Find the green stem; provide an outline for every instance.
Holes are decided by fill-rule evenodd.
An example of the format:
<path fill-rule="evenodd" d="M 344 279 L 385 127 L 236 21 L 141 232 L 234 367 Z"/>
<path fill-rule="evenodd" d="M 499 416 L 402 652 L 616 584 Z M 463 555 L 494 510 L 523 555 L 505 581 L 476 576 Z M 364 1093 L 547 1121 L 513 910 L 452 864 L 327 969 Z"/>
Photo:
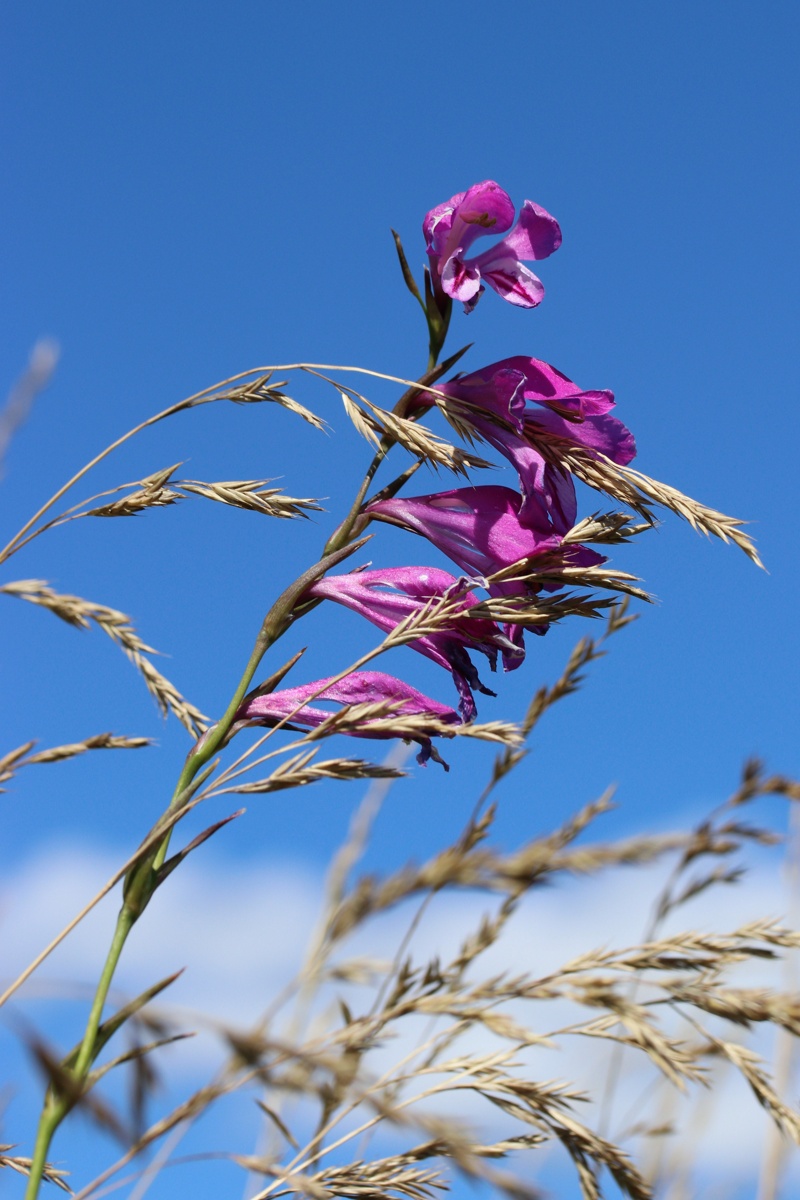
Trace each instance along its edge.
<path fill-rule="evenodd" d="M 73 1070 L 75 1079 L 84 1080 L 95 1057 L 95 1045 L 104 1007 L 116 968 L 128 935 L 135 922 L 135 916 L 124 905 L 120 911 L 112 941 L 100 978 L 88 1019 L 85 1034 Z"/>
<path fill-rule="evenodd" d="M 46 1165 L 49 1148 L 54 1134 L 64 1115 L 63 1105 L 46 1102 L 39 1125 L 25 1193 L 25 1200 L 36 1200 Z"/>
<path fill-rule="evenodd" d="M 347 544 L 360 513 L 361 507 L 373 478 L 394 442 L 393 438 L 384 436 L 376 453 L 359 488 L 352 506 L 345 519 L 326 542 L 322 553 L 326 555 L 338 550 Z"/>
<path fill-rule="evenodd" d="M 87 1022 L 85 1034 L 73 1068 L 70 1073 L 77 1084 L 84 1083 L 94 1059 L 97 1036 L 106 1000 L 122 950 L 136 917 L 124 905 L 119 914 L 114 935 L 101 975 Z M 52 1083 L 40 1122 L 25 1195 L 26 1200 L 35 1200 L 44 1174 L 49 1147 L 56 1130 L 74 1102 L 66 1097 L 58 1097 Z"/>

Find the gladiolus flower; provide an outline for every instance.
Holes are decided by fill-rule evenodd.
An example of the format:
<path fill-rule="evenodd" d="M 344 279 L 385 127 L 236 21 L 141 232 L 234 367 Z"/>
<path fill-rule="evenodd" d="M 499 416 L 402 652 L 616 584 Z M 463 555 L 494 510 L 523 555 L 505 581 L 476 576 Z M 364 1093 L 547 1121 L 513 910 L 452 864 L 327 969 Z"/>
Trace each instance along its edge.
<path fill-rule="evenodd" d="M 235 722 L 273 726 L 290 717 L 287 728 L 292 729 L 298 725 L 316 729 L 331 717 L 331 712 L 305 703 L 311 697 L 318 701 L 333 701 L 343 705 L 354 705 L 372 703 L 390 703 L 393 711 L 389 719 L 380 718 L 381 724 L 375 729 L 375 719 L 365 719 L 358 728 L 342 731 L 351 736 L 385 739 L 399 737 L 417 742 L 421 748 L 416 760 L 423 766 L 431 758 L 449 769 L 432 746 L 430 738 L 441 734 L 436 725 L 457 725 L 463 723 L 455 710 L 428 697 L 395 677 L 376 671 L 356 671 L 329 685 L 330 677 L 295 687 L 260 695 L 256 694 L 245 700 L 236 715 Z M 411 733 L 403 727 L 403 717 L 423 718 Z M 429 728 L 425 728 L 424 718 L 431 718 Z M 392 726 L 391 720 L 397 717 L 397 727 Z"/>
<path fill-rule="evenodd" d="M 562 236 L 558 223 L 547 211 L 529 200 L 524 201 L 517 223 L 511 228 L 514 218 L 514 206 L 508 194 L 493 181 L 489 180 L 475 185 L 428 212 L 423 223 L 423 227 L 434 285 L 451 298 L 463 302 L 466 313 L 472 311 L 484 289 L 481 280 L 485 280 L 501 297 L 518 306 L 528 308 L 536 307 L 545 295 L 541 280 L 521 262 L 545 259 L 561 246 Z M 508 233 L 500 242 L 469 260 L 463 256 L 479 236 Z"/>
<path fill-rule="evenodd" d="M 518 561 L 556 548 L 561 542 L 557 535 L 543 536 L 538 530 L 522 525 L 519 519 L 520 496 L 510 488 L 492 485 L 484 485 L 413 497 L 399 497 L 374 502 L 365 509 L 370 515 L 424 536 L 468 574 L 486 576 Z"/>
<path fill-rule="evenodd" d="M 469 574 L 489 576 L 519 561 L 557 550 L 561 544 L 561 536 L 553 533 L 546 534 L 521 522 L 520 513 L 522 502 L 518 494 L 507 487 L 486 485 L 409 498 L 396 498 L 372 502 L 365 511 L 373 516 L 425 537 L 443 553 Z M 596 565 L 606 560 L 588 547 L 576 545 L 567 547 L 562 554 L 565 565 L 576 566 Z M 503 654 L 506 671 L 521 664 L 523 653 L 523 631 L 519 626 L 509 625 L 503 631 L 517 649 L 517 656 Z M 519 595 L 535 590 L 521 581 L 489 583 L 488 590 L 492 596 Z M 547 631 L 547 625 L 536 628 L 537 633 Z M 543 584 L 545 590 L 553 589 Z"/>
<path fill-rule="evenodd" d="M 361 571 L 322 579 L 313 584 L 308 591 L 309 596 L 330 599 L 351 608 L 385 631 L 390 632 L 403 620 L 424 610 L 432 601 L 443 600 L 450 594 L 458 594 L 458 607 L 463 612 L 479 603 L 477 598 L 464 590 L 465 581 L 460 581 L 445 571 L 428 567 L 403 567 Z M 510 660 L 519 656 L 519 651 L 494 622 L 487 619 L 460 619 L 456 616 L 446 629 L 416 639 L 407 644 L 451 672 L 461 699 L 459 708 L 465 721 L 472 721 L 477 714 L 471 688 L 488 695 L 496 695 L 483 685 L 466 647 L 480 651 L 490 660 L 491 670 L 495 669 L 498 649 Z"/>
<path fill-rule="evenodd" d="M 551 365 L 533 358 L 518 355 L 437 387 L 453 400 L 481 436 L 509 460 L 518 471 L 523 497 L 520 520 L 543 533 L 565 533 L 575 524 L 577 505 L 571 474 L 551 461 L 565 445 L 579 447 L 593 456 L 601 454 L 624 466 L 636 456 L 635 438 L 621 421 L 609 414 L 615 403 L 613 393 L 607 390 L 584 391 Z M 433 398 L 421 395 L 418 404 L 429 406 Z"/>

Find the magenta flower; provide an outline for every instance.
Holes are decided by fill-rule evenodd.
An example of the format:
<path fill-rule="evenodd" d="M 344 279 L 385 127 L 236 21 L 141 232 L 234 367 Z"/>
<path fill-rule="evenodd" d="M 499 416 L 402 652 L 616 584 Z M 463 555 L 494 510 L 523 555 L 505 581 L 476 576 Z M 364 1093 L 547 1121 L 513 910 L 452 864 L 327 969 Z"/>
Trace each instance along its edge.
<path fill-rule="evenodd" d="M 312 696 L 318 701 L 333 701 L 343 705 L 390 702 L 399 720 L 399 729 L 385 723 L 375 730 L 374 721 L 364 720 L 358 729 L 347 731 L 350 736 L 386 739 L 400 737 L 418 742 L 421 748 L 416 760 L 423 766 L 430 757 L 449 769 L 432 746 L 430 737 L 439 735 L 439 730 L 434 727 L 417 731 L 412 734 L 403 731 L 401 722 L 403 716 L 430 717 L 433 724 L 457 725 L 462 723 L 457 711 L 426 696 L 407 684 L 387 674 L 375 671 L 355 671 L 329 686 L 327 678 L 296 687 L 246 698 L 236 715 L 235 722 L 274 726 L 289 716 L 292 721 L 285 727 L 292 729 L 299 725 L 315 729 L 331 717 L 331 712 L 304 703 Z"/>
<path fill-rule="evenodd" d="M 459 606 L 464 612 L 478 604 L 477 598 L 464 590 L 465 581 L 460 581 L 446 571 L 428 567 L 403 567 L 355 572 L 321 579 L 309 587 L 309 596 L 330 599 L 351 608 L 385 631 L 391 631 L 405 618 L 419 613 L 429 602 L 444 599 L 448 594 L 459 593 Z M 414 640 L 407 644 L 451 672 L 460 696 L 459 710 L 466 722 L 473 721 L 477 713 L 471 688 L 487 695 L 496 695 L 483 685 L 467 651 L 467 647 L 483 653 L 495 671 L 498 649 L 510 662 L 521 653 L 493 621 L 477 619 L 468 620 L 456 618 L 449 628 Z"/>
<path fill-rule="evenodd" d="M 365 511 L 373 516 L 425 537 L 443 553 L 469 574 L 488 576 L 521 560 L 557 550 L 561 543 L 560 535 L 521 523 L 520 516 L 522 501 L 517 493 L 506 487 L 486 485 L 409 498 L 397 498 L 373 502 Z M 588 547 L 570 545 L 564 552 L 564 563 L 573 566 L 589 566 L 606 560 Z M 517 656 L 503 655 L 505 669 L 513 669 L 522 662 L 523 632 L 520 626 L 508 625 L 503 632 L 517 648 Z M 521 582 L 502 582 L 489 585 L 490 595 L 520 595 L 532 590 Z M 546 633 L 547 626 L 539 626 L 535 632 Z"/>
<path fill-rule="evenodd" d="M 489 575 L 521 559 L 555 549 L 561 543 L 557 535 L 543 536 L 538 530 L 522 525 L 519 519 L 520 496 L 510 488 L 492 485 L 450 489 L 440 493 L 405 498 L 401 497 L 373 502 L 365 510 L 368 514 L 424 536 L 468 574 L 484 576 Z"/>
<path fill-rule="evenodd" d="M 575 523 L 577 504 L 572 476 L 553 462 L 561 447 L 579 446 L 593 455 L 603 454 L 622 466 L 632 461 L 636 452 L 634 437 L 623 423 L 608 413 L 615 403 L 612 391 L 584 391 L 548 363 L 518 355 L 437 387 L 456 402 L 481 436 L 507 458 L 518 471 L 523 497 L 520 520 L 543 533 L 566 533 Z M 427 406 L 433 401 L 430 395 L 421 397 L 417 403 Z"/>
<path fill-rule="evenodd" d="M 472 311 L 484 289 L 481 280 L 485 280 L 501 297 L 520 307 L 531 308 L 540 304 L 544 294 L 542 282 L 521 262 L 546 258 L 561 246 L 562 236 L 557 222 L 546 210 L 526 199 L 513 230 L 514 206 L 508 194 L 493 181 L 489 180 L 475 185 L 428 212 L 422 224 L 435 287 L 453 299 L 463 302 L 466 312 Z M 468 261 L 464 256 L 476 238 L 488 234 L 503 234 L 510 230 L 501 241 Z"/>

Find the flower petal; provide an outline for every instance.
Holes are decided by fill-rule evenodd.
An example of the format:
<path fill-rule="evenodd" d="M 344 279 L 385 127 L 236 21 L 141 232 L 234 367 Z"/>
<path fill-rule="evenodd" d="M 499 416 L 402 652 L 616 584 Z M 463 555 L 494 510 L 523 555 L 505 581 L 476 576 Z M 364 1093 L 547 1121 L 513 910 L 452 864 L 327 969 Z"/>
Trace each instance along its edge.
<path fill-rule="evenodd" d="M 544 259 L 556 251 L 562 245 L 562 234 L 558 222 L 543 208 L 529 200 L 525 200 L 516 225 L 499 245 L 519 259 L 526 261 Z"/>
<path fill-rule="evenodd" d="M 465 193 L 459 193 L 446 202 L 435 207 L 427 213 L 423 221 L 423 232 L 429 253 L 441 255 L 446 238 L 450 231 L 455 210 L 464 199 Z"/>
<path fill-rule="evenodd" d="M 526 430 L 532 438 L 541 437 L 543 431 L 603 454 L 619 465 L 627 465 L 636 456 L 636 444 L 633 435 L 621 421 L 610 415 L 588 415 L 578 422 L 568 421 L 546 408 L 541 408 L 526 420 Z"/>
<path fill-rule="evenodd" d="M 464 249 L 460 247 L 445 261 L 441 274 L 441 283 L 443 291 L 451 298 L 470 306 L 469 310 L 473 309 L 482 290 L 480 285 L 481 273 L 470 264 L 465 263 L 462 255 Z"/>
<path fill-rule="evenodd" d="M 605 412 L 615 405 L 613 392 L 604 391 L 585 392 L 565 374 L 547 362 L 526 356 L 513 356 L 483 369 L 482 374 L 487 382 L 491 382 L 503 372 L 513 371 L 519 373 L 523 379 L 522 393 L 526 401 L 545 403 L 549 401 L 558 401 L 557 408 L 571 407 L 580 412 Z"/>
<path fill-rule="evenodd" d="M 544 297 L 545 289 L 538 277 L 512 254 L 495 247 L 471 261 L 479 267 L 481 276 L 502 298 L 519 307 L 530 308 L 538 306 Z"/>
<path fill-rule="evenodd" d="M 509 196 L 495 181 L 486 180 L 469 188 L 455 208 L 453 226 L 459 225 L 465 233 L 458 238 L 465 249 L 479 236 L 490 234 L 501 234 L 510 229 L 514 221 L 515 209 Z"/>
<path fill-rule="evenodd" d="M 525 376 L 520 370 L 506 369 L 503 364 L 495 364 L 484 369 L 442 384 L 437 385 L 441 392 L 480 411 L 494 414 L 509 424 L 520 434 L 524 432 L 525 401 L 524 392 Z M 434 399 L 429 393 L 420 396 L 416 403 L 422 406 L 430 406 Z"/>
<path fill-rule="evenodd" d="M 451 592 L 463 593 L 466 582 L 436 568 L 420 567 L 403 567 L 354 572 L 318 580 L 308 590 L 308 596 L 333 600 L 351 608 L 386 632 L 391 632 L 402 620 L 420 613 L 430 601 L 444 598 Z M 465 647 L 484 653 L 494 670 L 498 649 L 505 649 L 507 640 L 492 620 L 468 620 L 454 615 L 448 626 L 411 641 L 406 644 L 451 672 L 461 697 L 460 709 L 465 721 L 473 720 L 477 713 L 469 684 L 486 694 L 493 695 L 482 683 Z M 470 592 L 458 596 L 458 608 L 466 612 L 479 602 Z"/>
<path fill-rule="evenodd" d="M 429 211 L 423 222 L 423 229 L 429 253 L 433 257 L 449 259 L 459 246 L 466 251 L 478 237 L 483 235 L 504 233 L 511 228 L 514 218 L 514 206 L 508 194 L 493 181 L 487 180 L 472 186 L 466 192 L 457 194 L 448 201 Z"/>
<path fill-rule="evenodd" d="M 369 513 L 424 536 L 468 573 L 488 575 L 520 559 L 554 548 L 560 541 L 559 537 L 543 536 L 540 530 L 523 526 L 519 521 L 520 496 L 506 487 L 486 485 L 409 498 L 398 498 L 376 502 L 366 508 Z"/>
<path fill-rule="evenodd" d="M 384 739 L 409 736 L 402 731 L 402 716 L 432 717 L 439 723 L 456 725 L 462 723 L 457 711 L 428 697 L 402 681 L 384 673 L 375 671 L 356 671 L 328 685 L 329 677 L 294 688 L 253 696 L 244 701 L 236 715 L 236 722 L 274 726 L 292 714 L 291 722 L 316 728 L 331 716 L 330 712 L 304 704 L 305 700 L 312 696 L 319 700 L 330 700 L 346 705 L 389 701 L 395 705 L 399 722 L 397 730 L 385 723 L 379 729 L 370 728 L 372 722 L 366 719 L 358 729 L 346 731 L 349 736 Z M 449 769 L 431 745 L 430 738 L 438 732 L 432 729 L 415 733 L 413 739 L 422 747 L 416 759 L 422 766 L 431 757 Z"/>

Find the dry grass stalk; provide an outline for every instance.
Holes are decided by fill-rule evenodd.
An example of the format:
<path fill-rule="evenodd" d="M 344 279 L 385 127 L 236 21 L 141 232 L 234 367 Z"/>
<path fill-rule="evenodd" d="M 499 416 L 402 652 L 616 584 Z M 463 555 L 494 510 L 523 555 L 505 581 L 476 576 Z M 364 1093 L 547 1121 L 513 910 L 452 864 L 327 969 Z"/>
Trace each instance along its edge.
<path fill-rule="evenodd" d="M 292 518 L 306 515 L 306 510 L 323 511 L 318 502 L 310 498 L 295 498 L 287 496 L 278 488 L 269 488 L 270 479 L 242 481 L 206 482 L 191 480 L 174 480 L 170 477 L 183 464 L 178 463 L 133 483 L 127 483 L 93 497 L 71 508 L 38 529 L 37 535 L 50 528 L 54 528 L 73 520 L 89 517 L 109 518 L 134 516 L 150 508 L 171 506 L 194 494 L 231 506 L 279 518 Z M 86 507 L 97 500 L 120 492 L 128 493 L 109 503 L 93 507 Z"/>
<path fill-rule="evenodd" d="M 670 486 L 657 481 L 630 467 L 620 466 L 598 451 L 588 451 L 572 442 L 549 435 L 547 439 L 536 443 L 539 451 L 561 469 L 565 467 L 590 486 L 631 507 L 645 519 L 646 525 L 633 526 L 627 514 L 610 514 L 581 521 L 583 528 L 580 539 L 571 531 L 570 540 L 618 541 L 634 535 L 653 523 L 652 505 L 660 505 L 682 517 L 696 530 L 735 544 L 758 566 L 763 566 L 751 538 L 742 529 L 744 522 L 706 506 Z M 483 440 L 469 419 L 471 408 L 480 413 L 482 420 L 488 420 L 508 430 L 512 427 L 497 415 L 463 401 L 445 398 L 437 402 L 441 410 L 459 434 L 468 441 Z"/>
<path fill-rule="evenodd" d="M 104 733 L 87 738 L 81 742 L 57 746 L 30 754 L 36 743 L 32 741 L 0 757 L 0 784 L 7 783 L 21 766 L 58 762 L 97 749 L 134 749 L 152 745 L 152 739 L 145 737 L 129 737 Z"/>
<path fill-rule="evenodd" d="M 775 1092 L 768 1075 L 761 1069 L 762 1061 L 752 1050 L 736 1043 L 711 1038 L 712 1047 L 727 1058 L 739 1071 L 748 1084 L 759 1103 L 768 1113 L 780 1130 L 797 1145 L 800 1145 L 800 1114 L 786 1105 Z"/>
<path fill-rule="evenodd" d="M 518 728 L 511 723 L 498 721 L 476 722 L 469 724 L 446 724 L 434 714 L 408 714 L 399 709 L 386 716 L 388 706 L 383 702 L 376 704 L 362 704 L 346 706 L 336 713 L 332 713 L 321 725 L 307 734 L 305 740 L 312 741 L 338 733 L 359 732 L 368 724 L 371 733 L 377 737 L 397 737 L 411 739 L 433 736 L 447 738 L 464 737 L 515 746 L 520 743 Z"/>
<path fill-rule="evenodd" d="M 322 511 L 322 507 L 316 500 L 309 498 L 298 499 L 284 495 L 279 488 L 269 488 L 270 479 L 249 481 L 235 481 L 204 483 L 196 481 L 181 481 L 176 485 L 186 492 L 208 498 L 227 505 L 283 519 L 307 516 L 307 511 Z"/>
<path fill-rule="evenodd" d="M 454 588 L 441 598 L 433 598 L 398 623 L 387 635 L 380 647 L 381 652 L 445 630 L 455 624 L 463 622 L 468 630 L 469 619 L 490 619 L 528 626 L 542 625 L 564 619 L 569 616 L 596 617 L 613 604 L 614 600 L 571 593 L 550 597 L 525 595 L 489 597 L 465 610 L 463 597 L 475 584 L 468 580 L 464 584 Z M 496 578 L 493 574 L 484 581 L 490 586 Z"/>
<path fill-rule="evenodd" d="M 0 413 L 0 466 L 5 456 L 9 445 L 15 433 L 24 423 L 38 394 L 47 387 L 56 369 L 60 354 L 58 344 L 50 339 L 42 338 L 37 341 L 31 351 L 27 367 L 21 377 L 13 386 Z"/>
<path fill-rule="evenodd" d="M 367 877 L 334 894 L 317 960 L 317 977 L 335 977 L 318 968 L 345 936 L 416 892 L 466 886 L 505 894 L 496 918 L 485 918 L 450 963 L 403 964 L 380 1006 L 372 1013 L 359 1016 L 343 1006 L 344 1020 L 293 1044 L 262 1033 L 228 1035 L 235 1054 L 225 1076 L 152 1126 L 120 1161 L 124 1163 L 175 1125 L 205 1111 L 223 1095 L 259 1078 L 273 1100 L 285 1092 L 316 1098 L 323 1112 L 321 1131 L 285 1164 L 275 1157 L 239 1156 L 240 1166 L 273 1179 L 258 1195 L 404 1195 L 403 1186 L 423 1185 L 413 1166 L 426 1159 L 439 1160 L 424 1177 L 425 1186 L 450 1186 L 444 1163 L 515 1196 L 535 1194 L 530 1184 L 512 1173 L 485 1173 L 485 1160 L 555 1139 L 573 1161 L 584 1197 L 600 1197 L 600 1173 L 607 1168 L 624 1194 L 642 1200 L 652 1195 L 647 1183 L 620 1147 L 576 1118 L 572 1109 L 584 1096 L 573 1087 L 531 1080 L 516 1061 L 520 1046 L 577 1035 L 619 1043 L 644 1056 L 672 1083 L 699 1082 L 716 1055 L 724 1055 L 742 1074 L 762 1104 L 791 1136 L 797 1137 L 800 1119 L 778 1096 L 753 1053 L 711 1033 L 699 1021 L 704 1014 L 739 1025 L 769 1021 L 796 1030 L 800 1014 L 795 997 L 731 987 L 724 980 L 725 970 L 741 961 L 800 945 L 800 934 L 768 921 L 751 922 L 727 934 L 680 933 L 623 949 L 589 951 L 540 979 L 527 974 L 473 977 L 477 958 L 496 941 L 519 896 L 557 871 L 598 870 L 613 862 L 643 862 L 676 848 L 694 861 L 698 854 L 696 833 L 630 840 L 616 846 L 573 846 L 575 841 L 610 804 L 604 796 L 553 833 L 504 856 L 486 846 L 490 812 L 457 843 L 420 867 L 408 867 L 381 881 Z M 452 1122 L 446 1129 L 426 1110 L 428 1100 L 467 1091 L 530 1132 L 485 1145 L 468 1129 Z M 430 1140 L 393 1156 L 326 1166 L 320 1160 L 370 1130 L 386 1123 L 404 1131 L 425 1130 Z M 450 1022 L 376 1081 L 368 1071 L 369 1055 L 407 1020 L 423 1016 Z M 565 998 L 599 1015 L 566 1029 L 541 1032 L 525 1025 L 501 1006 Z M 683 1013 L 702 1038 L 688 1044 L 659 1027 L 655 1016 L 665 1005 Z M 509 1047 L 492 1055 L 451 1051 L 475 1027 L 485 1028 Z M 569 694 L 582 664 L 600 651 L 582 645 L 559 682 L 561 694 Z M 652 998 L 635 1003 L 620 990 L 619 981 L 646 973 Z M 759 778 L 751 767 L 734 800 L 747 791 L 753 799 L 759 786 L 794 787 L 788 780 Z M 366 1114 L 360 1125 L 341 1134 L 342 1121 L 362 1108 Z M 303 1141 L 284 1121 L 288 1143 Z M 752 830 L 727 834 L 742 845 Z M 346 967 L 336 978 L 350 978 Z"/>
<path fill-rule="evenodd" d="M 346 780 L 361 779 L 387 779 L 403 777 L 406 773 L 397 769 L 367 762 L 360 759 L 335 759 L 319 762 L 312 761 L 318 752 L 317 749 L 300 753 L 283 763 L 267 778 L 210 790 L 208 795 L 235 794 L 264 794 L 302 786 L 324 779 Z"/>
<path fill-rule="evenodd" d="M 647 592 L 634 586 L 639 580 L 637 576 L 600 565 L 582 568 L 565 565 L 560 554 L 521 560 L 491 575 L 491 582 L 516 581 L 524 582 L 537 586 L 547 583 L 603 588 L 650 602 L 652 598 Z"/>
<path fill-rule="evenodd" d="M 14 596 L 47 609 L 75 628 L 87 629 L 92 622 L 105 632 L 122 650 L 141 674 L 148 689 L 164 716 L 171 712 L 193 736 L 198 736 L 208 727 L 208 720 L 196 707 L 186 700 L 168 679 L 160 673 L 147 656 L 158 652 L 141 640 L 127 615 L 117 610 L 85 600 L 76 596 L 58 593 L 49 587 L 46 581 L 33 579 L 17 581 L 0 586 L 0 593 Z"/>
<path fill-rule="evenodd" d="M 358 393 L 338 388 L 347 414 L 357 431 L 377 449 L 380 445 L 382 438 L 387 438 L 401 446 L 413 456 L 434 466 L 441 466 L 457 474 L 466 475 L 467 468 L 490 468 L 491 463 L 442 439 L 417 422 L 378 407 Z"/>
<path fill-rule="evenodd" d="M 695 530 L 735 544 L 758 566 L 763 567 L 752 539 L 742 529 L 744 522 L 701 504 L 672 487 L 650 478 L 639 471 L 616 464 L 598 452 L 595 457 L 581 452 L 573 446 L 565 447 L 559 451 L 566 464 L 575 475 L 590 486 L 633 508 L 647 520 L 652 522 L 652 505 L 656 504 L 668 509 L 688 522 Z"/>
<path fill-rule="evenodd" d="M 8 782 L 14 775 L 21 765 L 25 765 L 24 760 L 31 749 L 35 746 L 36 742 L 34 740 L 27 742 L 13 750 L 6 753 L 0 760 L 0 784 Z"/>
<path fill-rule="evenodd" d="M 241 403 L 274 402 L 299 416 L 320 430 L 326 429 L 325 423 L 312 412 L 282 392 L 283 381 L 272 384 L 273 368 L 266 368 L 243 372 L 192 395 L 151 416 L 114 441 L 87 463 L 51 496 L 0 551 L 0 564 L 4 562 L 23 546 L 60 521 L 58 519 L 39 526 L 39 522 L 65 494 L 111 453 L 144 430 L 170 417 L 204 404 L 222 401 Z M 303 364 L 295 364 L 296 368 L 301 368 Z"/>
<path fill-rule="evenodd" d="M 623 543 L 638 535 L 651 529 L 653 524 L 649 521 L 636 524 L 629 513 L 615 512 L 617 513 L 597 513 L 578 522 L 562 539 L 562 544 L 566 545 L 583 543 L 616 544 Z"/>
<path fill-rule="evenodd" d="M 545 712 L 556 703 L 577 691 L 584 680 L 582 672 L 590 663 L 604 656 L 606 652 L 603 646 L 605 641 L 637 619 L 635 614 L 628 614 L 629 599 L 625 597 L 610 608 L 606 618 L 606 628 L 598 639 L 583 638 L 575 646 L 562 674 L 553 686 L 539 688 L 533 697 L 520 727 L 523 739 L 527 739 Z M 502 779 L 522 761 L 527 751 L 507 749 L 496 758 L 491 778 L 478 802 L 476 812 L 480 811 L 494 788 Z"/>
<path fill-rule="evenodd" d="M 489 598 L 481 601 L 470 610 L 469 616 L 476 620 L 488 618 L 498 622 L 516 624 L 526 628 L 533 628 L 566 619 L 571 616 L 599 619 L 614 602 L 611 598 L 597 597 L 587 594 L 566 593 L 553 597 L 505 596 Z"/>
<path fill-rule="evenodd" d="M 184 498 L 172 487 L 167 486 L 173 473 L 182 464 L 175 464 L 169 468 L 163 469 L 133 484 L 124 484 L 105 494 L 110 495 L 131 488 L 136 489 L 127 495 L 111 503 L 93 508 L 79 515 L 83 516 L 106 517 L 131 516 L 152 507 L 164 507 L 174 504 Z M 60 523 L 57 518 L 52 524 Z"/>
<path fill-rule="evenodd" d="M 61 745 L 41 751 L 29 756 L 25 764 L 58 762 L 82 754 L 89 750 L 104 749 L 131 749 L 142 748 L 153 744 L 153 739 L 146 737 L 130 737 L 114 735 L 110 733 L 104 733 L 90 737 L 79 743 Z"/>
<path fill-rule="evenodd" d="M 283 392 L 286 381 L 272 382 L 272 370 L 259 375 L 255 379 L 233 388 L 216 391 L 203 399 L 199 399 L 194 403 L 205 403 L 218 400 L 227 400 L 240 404 L 267 402 L 275 403 L 298 416 L 318 430 L 323 431 L 327 429 L 326 423 L 310 410 Z"/>

